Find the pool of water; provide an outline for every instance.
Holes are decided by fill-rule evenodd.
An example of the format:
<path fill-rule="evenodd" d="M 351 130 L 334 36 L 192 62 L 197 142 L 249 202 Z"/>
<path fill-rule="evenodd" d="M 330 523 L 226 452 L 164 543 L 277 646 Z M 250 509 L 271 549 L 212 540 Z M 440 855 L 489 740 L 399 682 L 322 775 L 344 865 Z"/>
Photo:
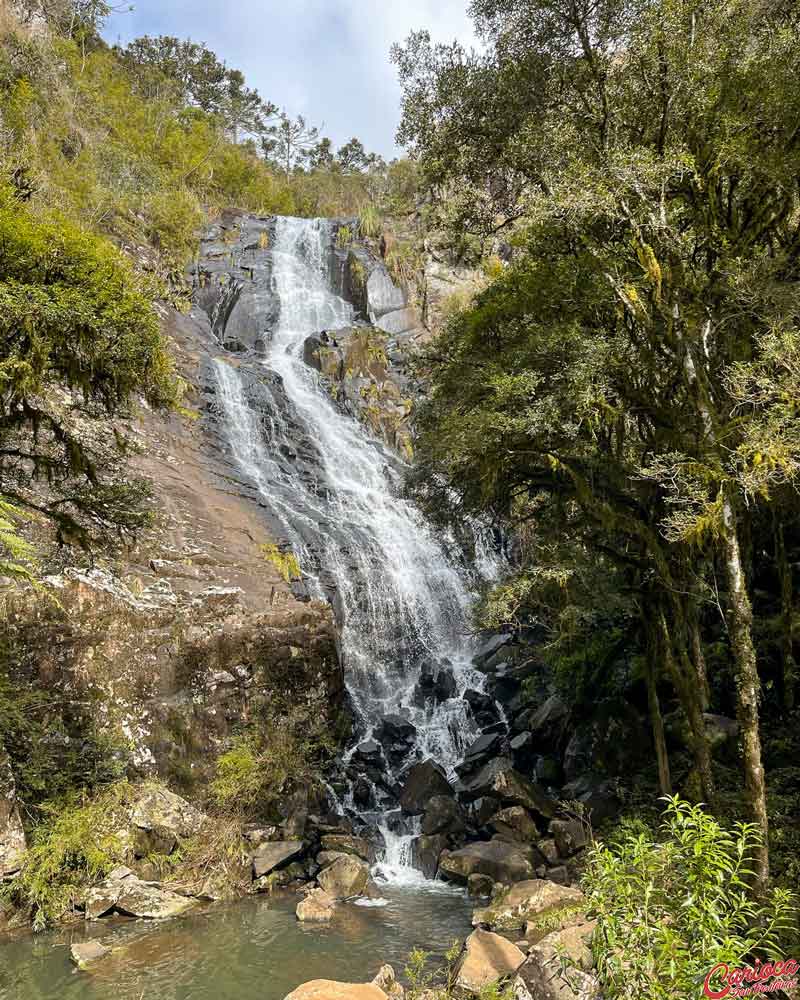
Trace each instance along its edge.
<path fill-rule="evenodd" d="M 300 924 L 293 913 L 298 897 L 280 898 L 257 897 L 229 905 L 208 907 L 160 924 L 141 921 L 103 921 L 33 936 L 0 939 L 0 1000 L 266 1000 L 280 1000 L 300 983 L 317 977 L 362 983 L 371 979 L 386 961 L 400 974 L 412 949 L 418 947 L 441 957 L 455 939 L 463 939 L 470 931 L 471 904 L 464 893 L 435 882 L 421 885 L 385 887 L 385 905 L 341 904 L 334 921 L 328 926 Z M 90 971 L 79 971 L 70 963 L 69 944 L 90 936 L 115 949 Z"/>

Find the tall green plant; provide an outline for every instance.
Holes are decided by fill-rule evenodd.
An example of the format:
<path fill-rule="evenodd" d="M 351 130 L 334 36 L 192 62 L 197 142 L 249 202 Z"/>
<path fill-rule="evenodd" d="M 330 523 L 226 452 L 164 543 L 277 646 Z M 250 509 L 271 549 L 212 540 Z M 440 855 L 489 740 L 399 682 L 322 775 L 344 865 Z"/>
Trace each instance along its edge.
<path fill-rule="evenodd" d="M 776 888 L 759 900 L 754 900 L 750 891 L 759 833 L 753 824 L 738 824 L 728 830 L 708 813 L 675 797 L 668 799 L 660 839 L 647 832 L 626 830 L 614 841 L 591 848 L 583 883 L 597 927 L 591 942 L 605 997 L 638 1000 L 644 995 L 659 1000 L 700 997 L 704 979 L 718 962 L 739 966 L 758 958 L 778 958 L 793 924 L 796 900 L 788 890 Z"/>

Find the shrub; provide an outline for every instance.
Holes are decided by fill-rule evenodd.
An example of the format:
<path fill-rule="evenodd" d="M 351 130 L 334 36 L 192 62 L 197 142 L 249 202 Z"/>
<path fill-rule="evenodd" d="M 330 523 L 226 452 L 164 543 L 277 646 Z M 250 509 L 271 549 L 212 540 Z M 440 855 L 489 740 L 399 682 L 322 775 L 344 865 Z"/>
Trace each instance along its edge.
<path fill-rule="evenodd" d="M 45 819 L 33 832 L 31 845 L 26 853 L 21 871 L 4 891 L 17 905 L 31 909 L 35 929 L 40 930 L 59 919 L 79 902 L 88 886 L 107 875 L 124 858 L 124 847 L 118 834 L 131 793 L 131 786 L 126 782 L 120 782 L 107 789 L 91 802 L 84 796 L 75 798 L 66 804 L 51 804 L 45 808 Z"/>
<path fill-rule="evenodd" d="M 367 202 L 361 207 L 358 218 L 358 227 L 362 238 L 373 239 L 377 238 L 381 233 L 383 229 L 383 223 L 379 213 L 375 205 L 371 202 Z"/>
<path fill-rule="evenodd" d="M 301 577 L 301 569 L 299 563 L 295 555 L 290 551 L 282 551 L 276 543 L 264 543 L 259 547 L 265 559 L 275 567 L 286 582 Z"/>
<path fill-rule="evenodd" d="M 792 925 L 793 896 L 789 891 L 775 888 L 767 898 L 754 902 L 749 885 L 751 857 L 758 842 L 754 826 L 740 823 L 728 831 L 700 807 L 675 799 L 667 799 L 661 839 L 626 828 L 612 843 L 596 845 L 590 850 L 583 883 L 597 927 L 591 943 L 606 998 L 668 998 L 700 996 L 704 978 L 719 961 L 736 967 L 758 958 L 777 957 Z"/>
<path fill-rule="evenodd" d="M 229 750 L 218 757 L 216 774 L 211 784 L 211 793 L 217 804 L 224 810 L 262 818 L 273 817 L 280 798 L 293 788 L 310 785 L 317 781 L 321 764 L 332 748 L 331 738 L 321 726 L 298 708 L 271 715 L 267 711 L 257 727 L 246 730 L 235 737 Z"/>

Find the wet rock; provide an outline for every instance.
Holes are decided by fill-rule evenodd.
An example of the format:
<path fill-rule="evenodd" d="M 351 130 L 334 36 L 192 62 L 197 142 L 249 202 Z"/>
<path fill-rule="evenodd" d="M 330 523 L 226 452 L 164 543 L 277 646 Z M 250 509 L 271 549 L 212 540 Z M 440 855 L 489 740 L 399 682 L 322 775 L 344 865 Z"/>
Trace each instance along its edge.
<path fill-rule="evenodd" d="M 466 991 L 477 994 L 483 989 L 516 972 L 525 961 L 526 955 L 507 939 L 488 931 L 477 929 L 467 939 L 456 969 L 456 985 Z"/>
<path fill-rule="evenodd" d="M 516 1000 L 589 1000 L 600 996 L 599 981 L 589 970 L 593 967 L 589 941 L 595 925 L 591 922 L 580 925 L 554 931 L 531 947 L 526 962 L 519 970 L 514 986 Z"/>
<path fill-rule="evenodd" d="M 280 841 L 264 843 L 257 848 L 252 857 L 252 861 L 254 878 L 259 878 L 270 873 L 286 862 L 298 856 L 302 851 L 304 846 L 302 841 L 296 840 Z"/>
<path fill-rule="evenodd" d="M 341 857 L 345 857 L 348 855 L 343 852 L 335 851 L 321 851 L 316 856 L 315 860 L 319 868 L 325 868 L 331 865 Z"/>
<path fill-rule="evenodd" d="M 454 697 L 457 691 L 457 684 L 452 671 L 448 666 L 432 663 L 425 663 L 422 668 L 417 686 L 417 689 L 421 696 L 419 700 L 423 704 L 429 697 L 439 702 L 448 700 Z"/>
<path fill-rule="evenodd" d="M 468 877 L 467 884 L 467 891 L 469 896 L 473 898 L 490 898 L 494 884 L 493 880 L 490 876 L 479 873 L 474 873 Z"/>
<path fill-rule="evenodd" d="M 375 851 L 373 847 L 366 839 L 352 835 L 336 834 L 331 834 L 321 837 L 321 844 L 323 852 L 335 852 L 357 856 L 363 860 L 369 862 L 375 862 Z"/>
<path fill-rule="evenodd" d="M 26 839 L 22 824 L 16 792 L 16 787 L 9 757 L 0 743 L 0 881 L 11 877 L 19 871 L 26 846 Z"/>
<path fill-rule="evenodd" d="M 531 879 L 534 873 L 533 850 L 525 845 L 495 840 L 470 844 L 456 851 L 447 851 L 440 857 L 439 872 L 443 877 L 466 885 L 471 874 L 484 874 L 490 876 L 494 881 L 509 884 Z"/>
<path fill-rule="evenodd" d="M 463 760 L 456 769 L 460 776 L 474 772 L 501 753 L 504 741 L 503 735 L 499 732 L 484 733 L 473 742 L 465 753 Z"/>
<path fill-rule="evenodd" d="M 310 891 L 298 904 L 296 908 L 297 919 L 303 922 L 330 922 L 334 915 L 336 903 L 334 898 L 323 889 L 317 888 Z"/>
<path fill-rule="evenodd" d="M 111 949 L 104 945 L 98 940 L 92 939 L 86 941 L 72 944 L 70 948 L 70 957 L 72 962 L 80 969 L 85 969 L 100 960 L 111 954 Z"/>
<path fill-rule="evenodd" d="M 365 888 L 369 879 L 369 865 L 350 854 L 337 859 L 334 863 L 320 872 L 317 879 L 320 886 L 335 899 L 345 899 L 361 895 Z"/>
<path fill-rule="evenodd" d="M 373 983 L 363 984 L 356 984 L 320 979 L 307 982 L 299 986 L 284 998 L 284 1000 L 387 1000 L 387 994 L 379 987 Z"/>
<path fill-rule="evenodd" d="M 128 916 L 149 919 L 162 919 L 178 915 L 194 905 L 194 901 L 162 888 L 156 884 L 142 881 L 126 868 L 121 866 L 112 871 L 107 879 L 87 892 L 85 915 L 88 920 L 97 919 L 113 912 Z"/>
<path fill-rule="evenodd" d="M 500 649 L 508 644 L 512 638 L 511 634 L 505 633 L 491 635 L 482 642 L 473 658 L 472 662 L 477 669 L 483 669 L 487 663 Z"/>
<path fill-rule="evenodd" d="M 383 718 L 374 733 L 375 738 L 383 747 L 389 759 L 395 762 L 402 760 L 413 750 L 416 738 L 416 728 L 404 717 L 397 715 L 391 715 Z"/>
<path fill-rule="evenodd" d="M 403 777 L 402 790 L 400 796 L 400 805 L 404 812 L 410 815 L 418 815 L 424 813 L 429 802 L 434 796 L 441 795 L 445 796 L 452 795 L 452 790 L 443 771 L 431 758 L 408 768 Z"/>
<path fill-rule="evenodd" d="M 420 871 L 428 878 L 433 879 L 437 873 L 441 854 L 448 844 L 447 837 L 443 834 L 426 835 L 424 834 L 411 841 L 411 862 L 413 867 Z"/>
<path fill-rule="evenodd" d="M 469 821 L 478 829 L 485 827 L 492 816 L 501 808 L 501 804 L 500 800 L 491 796 L 484 796 L 474 800 L 466 805 L 467 816 Z"/>
<path fill-rule="evenodd" d="M 558 922 L 562 918 L 570 923 L 575 923 L 585 915 L 586 899 L 580 890 L 557 884 L 550 880 L 535 879 L 519 882 L 485 908 L 476 910 L 473 915 L 473 925 L 490 927 L 496 930 L 508 931 L 542 923 Z"/>
<path fill-rule="evenodd" d="M 150 854 L 171 854 L 180 839 L 188 838 L 197 832 L 206 820 L 206 816 L 183 798 L 160 786 L 143 786 L 131 811 L 131 823 L 134 829 L 134 851 L 137 857 L 145 857 Z"/>
<path fill-rule="evenodd" d="M 381 765 L 383 758 L 381 745 L 375 739 L 368 739 L 359 744 L 353 753 L 353 757 L 369 765 Z"/>
<path fill-rule="evenodd" d="M 498 721 L 500 717 L 495 700 L 489 695 L 473 689 L 467 689 L 464 694 L 463 699 L 469 706 L 476 723 L 483 728 Z"/>
<path fill-rule="evenodd" d="M 582 849 L 589 843 L 589 834 L 585 825 L 576 819 L 560 820 L 555 818 L 550 824 L 550 832 L 553 836 L 559 855 L 563 858 L 568 858 Z"/>
<path fill-rule="evenodd" d="M 455 799 L 448 795 L 434 795 L 426 806 L 421 825 L 422 834 L 431 835 L 444 832 L 449 833 L 461 833 L 465 828 L 465 824 L 463 810 Z"/>
<path fill-rule="evenodd" d="M 497 812 L 489 821 L 488 826 L 500 839 L 525 843 L 535 842 L 539 838 L 540 833 L 534 821 L 528 812 L 522 806 L 511 806 Z"/>

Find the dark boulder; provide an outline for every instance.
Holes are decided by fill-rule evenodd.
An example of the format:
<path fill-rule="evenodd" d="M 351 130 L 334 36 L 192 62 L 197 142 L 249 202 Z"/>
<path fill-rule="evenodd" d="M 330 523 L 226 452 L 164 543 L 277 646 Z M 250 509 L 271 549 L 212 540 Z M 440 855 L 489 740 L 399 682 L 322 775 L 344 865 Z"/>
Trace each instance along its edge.
<path fill-rule="evenodd" d="M 402 788 L 400 796 L 400 805 L 405 813 L 413 815 L 423 814 L 429 802 L 436 795 L 452 796 L 453 792 L 443 771 L 431 758 L 420 763 L 412 765 L 405 773 L 402 778 Z"/>
<path fill-rule="evenodd" d="M 500 716 L 495 700 L 489 695 L 473 689 L 469 689 L 464 693 L 463 700 L 468 704 L 473 717 L 479 726 L 484 728 L 497 722 Z"/>
<path fill-rule="evenodd" d="M 390 715 L 383 718 L 374 731 L 374 737 L 383 747 L 390 760 L 396 763 L 405 758 L 413 750 L 416 738 L 416 729 L 407 719 L 399 715 Z"/>
<path fill-rule="evenodd" d="M 382 761 L 382 750 L 380 745 L 375 739 L 368 739 L 359 744 L 356 748 L 353 754 L 353 758 L 366 764 L 371 765 L 379 765 Z"/>
<path fill-rule="evenodd" d="M 561 793 L 563 799 L 569 801 L 576 801 L 582 804 L 586 815 L 595 825 L 618 814 L 622 805 L 616 790 L 616 783 L 599 775 L 588 773 L 564 786 Z"/>
<path fill-rule="evenodd" d="M 512 640 L 512 635 L 508 633 L 491 634 L 483 640 L 472 660 L 474 666 L 479 670 L 483 670 L 488 662 L 494 657 L 498 650 L 507 645 Z"/>
<path fill-rule="evenodd" d="M 513 769 L 511 761 L 506 758 L 500 757 L 489 762 L 477 774 L 461 779 L 456 786 L 456 792 L 463 801 L 471 801 L 483 796 L 490 796 L 498 799 L 505 805 L 519 805 L 533 813 L 548 819 L 553 818 L 557 813 L 558 805 L 541 787 Z"/>
<path fill-rule="evenodd" d="M 430 699 L 440 702 L 453 698 L 457 692 L 457 684 L 451 668 L 447 665 L 430 662 L 425 662 L 422 667 L 417 685 L 417 701 L 421 704 Z"/>
<path fill-rule="evenodd" d="M 563 783 L 564 777 L 562 766 L 559 761 L 553 757 L 545 756 L 541 756 L 536 759 L 534 770 L 535 778 L 544 785 L 553 786 L 559 786 Z"/>
<path fill-rule="evenodd" d="M 552 694 L 537 709 L 528 716 L 527 725 L 536 746 L 549 749 L 560 744 L 569 713 L 568 708 L 558 694 Z"/>
<path fill-rule="evenodd" d="M 527 810 L 520 806 L 509 806 L 496 813 L 488 822 L 488 826 L 498 839 L 529 844 L 537 841 L 540 836 L 540 832 L 535 822 Z"/>
<path fill-rule="evenodd" d="M 565 751 L 563 760 L 564 772 L 567 781 L 573 781 L 590 770 L 610 777 L 630 774 L 649 761 L 651 756 L 651 746 L 649 734 L 642 718 L 632 706 L 621 699 L 610 699 L 601 703 L 595 708 L 592 718 L 578 725 L 572 735 Z"/>
<path fill-rule="evenodd" d="M 447 833 L 454 834 L 463 832 L 465 828 L 465 820 L 463 810 L 456 800 L 451 795 L 435 795 L 428 801 L 422 820 L 421 828 L 423 834 L 430 835 L 441 833 Z"/>
<path fill-rule="evenodd" d="M 456 769 L 457 773 L 462 776 L 478 770 L 489 761 L 501 754 L 504 742 L 504 736 L 502 732 L 483 733 L 470 746 L 466 752 L 463 760 Z"/>
<path fill-rule="evenodd" d="M 424 834 L 411 841 L 411 863 L 413 867 L 420 871 L 428 878 L 433 879 L 437 873 L 441 853 L 447 846 L 447 837 L 443 834 L 436 834 L 430 835 Z"/>

